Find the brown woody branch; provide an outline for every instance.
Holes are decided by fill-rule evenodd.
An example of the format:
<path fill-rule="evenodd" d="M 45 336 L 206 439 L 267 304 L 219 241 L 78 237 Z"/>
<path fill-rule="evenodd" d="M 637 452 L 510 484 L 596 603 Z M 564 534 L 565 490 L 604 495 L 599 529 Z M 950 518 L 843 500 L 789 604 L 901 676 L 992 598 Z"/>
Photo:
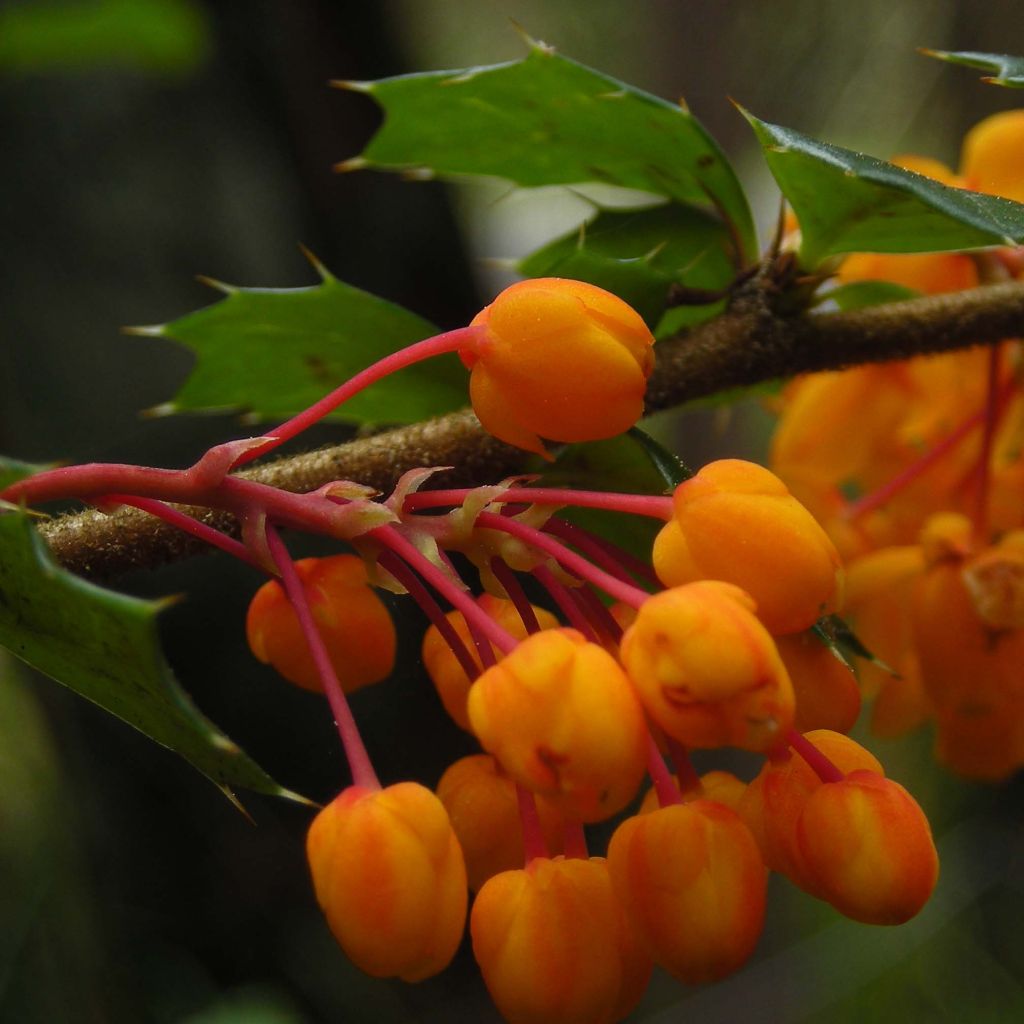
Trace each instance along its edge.
<path fill-rule="evenodd" d="M 1007 283 L 873 307 L 851 312 L 781 316 L 773 309 L 773 290 L 759 277 L 739 290 L 722 316 L 658 346 L 658 363 L 647 390 L 647 410 L 653 412 L 725 390 L 797 374 L 940 352 L 1024 335 L 1024 284 Z M 245 471 L 241 475 L 296 492 L 309 491 L 335 479 L 353 479 L 388 493 L 402 473 L 417 466 L 456 466 L 437 481 L 447 486 L 492 482 L 521 470 L 530 456 L 488 436 L 468 409 L 425 422 L 302 455 L 280 458 Z M 108 579 L 135 568 L 152 567 L 208 550 L 198 542 L 136 510 L 126 508 L 110 516 L 94 511 L 68 515 L 44 523 L 39 529 L 64 567 L 89 578 Z M 229 515 L 196 512 L 207 522 L 233 533 L 236 525 Z"/>

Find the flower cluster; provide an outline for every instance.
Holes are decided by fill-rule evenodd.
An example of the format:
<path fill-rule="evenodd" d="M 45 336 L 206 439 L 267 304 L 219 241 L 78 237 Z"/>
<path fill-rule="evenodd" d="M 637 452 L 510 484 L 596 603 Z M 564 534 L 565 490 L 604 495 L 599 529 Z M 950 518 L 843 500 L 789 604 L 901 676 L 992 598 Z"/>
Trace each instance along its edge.
<path fill-rule="evenodd" d="M 444 969 L 460 943 L 468 916 L 474 956 L 496 1005 L 509 1022 L 614 1022 L 626 1016 L 642 996 L 655 963 L 686 983 L 712 982 L 739 968 L 753 952 L 764 924 L 768 872 L 773 869 L 851 918 L 875 924 L 900 924 L 921 910 L 936 882 L 939 863 L 921 808 L 866 750 L 843 735 L 860 710 L 856 680 L 815 632 L 819 619 L 843 608 L 845 577 L 836 545 L 777 475 L 751 463 L 730 459 L 709 464 L 666 496 L 578 491 L 513 480 L 469 490 L 420 490 L 431 471 L 413 470 L 384 501 L 349 481 L 297 496 L 229 474 L 229 470 L 281 443 L 387 371 L 437 352 L 458 350 L 471 370 L 471 395 L 482 420 L 500 437 L 541 453 L 544 443 L 616 435 L 639 417 L 653 339 L 637 315 L 615 297 L 583 283 L 547 279 L 514 285 L 464 329 L 419 343 L 382 361 L 267 437 L 219 446 L 186 471 L 96 465 L 48 471 L 6 489 L 7 501 L 37 502 L 62 497 L 137 505 L 270 574 L 252 602 L 245 628 L 254 654 L 299 686 L 323 692 L 336 719 L 352 781 L 314 818 L 306 846 L 315 895 L 341 948 L 367 974 L 417 981 Z M 429 619 L 422 658 L 448 714 L 479 741 L 481 752 L 451 764 L 434 792 L 411 780 L 382 786 L 364 748 L 345 693 L 382 681 L 392 671 L 396 635 L 375 586 L 410 595 Z M 662 524 L 648 564 L 562 517 L 566 505 L 648 516 Z M 1024 556 L 1007 542 L 1000 561 L 972 560 L 974 585 L 993 623 L 1014 621 L 1024 603 L 1007 589 L 1010 561 Z M 722 771 L 697 776 L 689 751 L 738 747 L 764 757 L 764 767 L 750 783 Z M 300 529 L 345 541 L 355 552 L 293 563 L 279 530 Z M 185 516 L 171 502 L 228 510 L 243 524 L 240 542 Z M 622 815 L 630 806 L 602 856 L 591 854 L 584 826 Z M 955 530 L 933 538 L 938 566 L 960 557 Z M 482 592 L 474 593 L 455 554 L 472 564 Z M 935 576 L 936 602 L 947 608 L 946 586 Z M 654 787 L 636 809 L 645 773 Z M 532 604 L 523 581 L 542 596 Z"/>
<path fill-rule="evenodd" d="M 875 695 L 871 721 L 877 733 L 895 736 L 931 720 L 935 724 L 937 757 L 958 774 L 987 781 L 1007 778 L 1024 763 L 1024 686 L 1015 667 L 1024 637 L 1024 621 L 1016 611 L 1024 597 L 1020 538 L 1024 523 L 1024 400 L 1020 385 L 1020 342 L 1008 340 L 991 347 L 806 376 L 791 383 L 783 393 L 771 459 L 772 467 L 823 525 L 848 562 L 846 614 L 862 640 L 885 666 L 865 663 L 861 675 L 866 694 Z M 944 253 L 921 255 L 853 254 L 837 270 L 841 284 L 877 279 L 932 294 L 1020 276 L 1022 251 L 1006 249 L 978 254 Z M 988 117 L 966 135 L 958 174 L 933 159 L 897 157 L 898 164 L 950 185 L 1024 199 L 1024 109 Z"/>

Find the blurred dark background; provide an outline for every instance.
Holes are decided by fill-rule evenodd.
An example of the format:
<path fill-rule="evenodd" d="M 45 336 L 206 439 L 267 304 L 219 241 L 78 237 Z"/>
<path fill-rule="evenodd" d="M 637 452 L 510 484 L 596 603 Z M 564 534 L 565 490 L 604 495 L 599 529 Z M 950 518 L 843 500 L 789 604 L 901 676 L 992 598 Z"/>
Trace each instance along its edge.
<path fill-rule="evenodd" d="M 1019 2 L 781 0 L 776 2 L 404 0 L 233 0 L 3 0 L 0 17 L 0 451 L 25 460 L 126 461 L 179 466 L 239 429 L 232 417 L 142 418 L 139 412 L 169 399 L 189 371 L 189 354 L 165 341 L 123 337 L 120 326 L 164 322 L 216 299 L 195 274 L 246 285 L 285 287 L 314 283 L 297 244 L 306 244 L 338 277 L 409 307 L 446 328 L 464 323 L 491 295 L 501 275 L 485 258 L 517 256 L 586 213 L 565 189 L 525 197 L 499 185 L 454 187 L 373 173 L 335 174 L 331 164 L 359 152 L 380 119 L 367 97 L 328 88 L 330 79 L 371 79 L 411 71 L 516 60 L 525 50 L 512 20 L 570 56 L 660 95 L 685 100 L 736 162 L 768 224 L 778 199 L 730 95 L 760 116 L 877 155 L 916 150 L 956 164 L 960 136 L 974 121 L 1023 98 L 915 54 L 916 46 L 1024 53 L 1024 17 Z M 495 1020 L 466 951 L 444 976 L 414 987 L 366 980 L 336 950 L 309 893 L 302 843 L 308 810 L 243 794 L 254 826 L 186 764 L 52 683 L 0 662 L 0 1020 L 28 1024 L 94 1022 L 257 1024 Z M 751 968 L 719 987 L 690 992 L 659 978 L 636 1020 L 850 1020 L 873 1016 L 992 1021 L 1023 1010 L 1024 952 L 1017 937 L 1021 899 L 1019 784 L 994 790 L 955 783 L 930 764 L 927 736 L 881 748 L 893 776 L 913 785 L 946 845 L 943 889 L 925 916 L 898 934 L 845 925 L 783 884 L 774 885 L 771 927 Z M 344 783 L 344 770 L 328 715 L 318 700 L 281 683 L 245 650 L 242 623 L 255 576 L 212 557 L 123 581 L 133 593 L 188 595 L 162 617 L 168 658 L 197 703 L 284 785 L 325 801 Z M 387 685 L 358 696 L 355 707 L 384 781 L 414 776 L 433 786 L 447 762 L 470 749 L 416 671 L 417 615 L 395 606 L 406 625 L 402 668 Z M 688 462 L 762 445 L 763 418 L 752 408 L 720 436 L 690 418 L 658 424 L 679 435 Z M 322 428 L 311 443 L 344 436 L 341 428 Z"/>

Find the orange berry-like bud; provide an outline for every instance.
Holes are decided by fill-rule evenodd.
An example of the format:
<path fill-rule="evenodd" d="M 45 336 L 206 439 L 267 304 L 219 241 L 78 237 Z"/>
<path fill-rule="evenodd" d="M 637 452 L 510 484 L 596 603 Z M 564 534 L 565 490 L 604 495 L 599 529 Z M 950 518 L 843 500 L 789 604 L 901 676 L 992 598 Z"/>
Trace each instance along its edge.
<path fill-rule="evenodd" d="M 842 601 L 842 570 L 839 555 L 827 534 L 774 473 L 751 462 L 729 459 L 711 463 L 677 487 L 674 496 L 674 521 L 680 534 L 654 551 L 654 568 L 667 587 L 701 578 L 728 581 L 746 590 L 756 602 L 757 613 L 771 633 L 780 634 L 808 629 L 821 615 L 836 610 Z"/>
<path fill-rule="evenodd" d="M 421 785 L 407 781 L 377 791 L 355 786 L 346 789 L 316 816 L 307 835 L 307 852 L 316 896 L 337 941 L 356 966 L 374 977 L 398 977 L 416 982 L 439 972 L 450 962 L 460 942 L 467 910 L 466 874 L 462 854 L 444 807 L 434 794 Z"/>
<path fill-rule="evenodd" d="M 331 557 L 302 559 L 295 564 L 314 618 L 337 676 L 344 690 L 350 692 L 388 677 L 394 666 L 396 643 L 395 629 L 387 608 L 368 583 L 365 565 L 358 556 L 343 554 Z M 279 581 L 271 580 L 259 588 L 249 606 L 246 623 L 247 639 L 251 650 L 260 661 L 270 664 L 289 681 L 310 690 L 322 692 L 322 685 L 297 617 Z"/>
<path fill-rule="evenodd" d="M 470 923 L 474 954 L 486 985 L 500 1012 L 510 1024 L 613 1024 L 627 1015 L 641 998 L 652 970 L 651 960 L 643 950 L 615 896 L 605 859 L 534 858 L 525 869 L 505 872 L 490 879 L 479 892 L 473 906 Z"/>
<path fill-rule="evenodd" d="M 672 588 L 646 599 L 621 643 L 621 658 L 649 714 L 664 731 L 688 747 L 706 748 L 728 745 L 763 751 L 775 745 L 793 722 L 794 696 L 790 680 L 770 634 L 754 614 L 751 598 L 733 584 L 709 580 Z"/>
<path fill-rule="evenodd" d="M 566 442 L 606 439 L 628 430 L 642 415 L 646 381 L 652 369 L 654 338 L 641 317 L 627 304 L 609 292 L 587 283 L 557 278 L 541 278 L 519 282 L 506 289 L 471 322 L 487 330 L 482 340 L 473 348 L 462 353 L 463 362 L 471 369 L 470 394 L 473 408 L 484 427 L 497 438 L 527 450 L 546 455 L 541 438 Z"/>
<path fill-rule="evenodd" d="M 797 824 L 807 799 L 823 782 L 800 754 L 788 751 L 770 760 L 747 787 L 736 808 L 760 846 L 765 862 L 771 869 L 785 874 L 798 885 L 816 895 L 813 878 L 805 871 L 797 841 Z M 862 769 L 884 775 L 883 767 L 872 754 L 855 741 L 842 734 L 826 730 L 816 730 L 806 734 L 806 738 L 843 773 Z"/>
<path fill-rule="evenodd" d="M 816 893 L 845 915 L 868 924 L 901 924 L 916 915 L 928 899 L 938 878 L 938 859 L 927 820 L 919 806 L 902 786 L 873 772 L 861 770 L 851 773 L 842 781 L 822 784 L 807 798 L 797 824 L 797 837 L 804 871 L 813 878 Z"/>
<path fill-rule="evenodd" d="M 568 817 L 585 822 L 601 821 L 624 807 L 635 794 L 644 772 L 646 757 L 646 727 L 641 705 L 626 674 L 609 653 L 570 628 L 539 632 L 520 643 L 511 653 L 480 676 L 469 691 L 468 712 L 472 728 L 485 749 L 493 754 L 512 778 L 556 804 Z"/>
<path fill-rule="evenodd" d="M 710 800 L 723 805 L 735 811 L 744 792 L 747 784 L 730 772 L 722 770 L 711 770 L 700 776 L 697 785 L 682 791 L 682 800 L 687 803 L 699 800 Z M 656 790 L 652 787 L 646 791 L 637 812 L 638 815 L 650 813 L 661 807 Z"/>
<path fill-rule="evenodd" d="M 448 767 L 439 781 L 436 792 L 447 811 L 465 858 L 469 887 L 476 892 L 489 877 L 522 866 L 525 857 L 515 782 L 501 772 L 493 757 L 484 753 L 461 758 Z M 547 848 L 552 855 L 561 852 L 563 835 L 563 817 L 544 797 L 536 796 L 536 805 Z"/>
<path fill-rule="evenodd" d="M 695 984 L 720 979 L 739 967 L 752 953 L 763 928 L 767 870 L 752 834 L 736 813 L 718 802 L 699 800 L 691 803 L 668 806 L 644 815 L 629 818 L 618 827 L 608 847 L 608 863 L 615 889 L 654 961 L 684 983 Z"/>
<path fill-rule="evenodd" d="M 431 625 L 425 633 L 421 651 L 422 660 L 447 712 L 461 728 L 471 731 L 465 702 L 472 682 L 435 625 Z M 484 593 L 477 598 L 477 603 L 486 614 L 517 639 L 523 639 L 529 634 L 513 602 Z M 456 633 L 471 652 L 475 649 L 472 635 L 461 611 L 450 611 L 446 616 Z M 532 606 L 542 631 L 559 626 L 557 618 L 547 610 Z M 495 658 L 499 659 L 504 655 L 492 647 Z"/>
<path fill-rule="evenodd" d="M 794 727 L 799 733 L 822 728 L 845 734 L 853 727 L 859 715 L 861 704 L 860 690 L 854 673 L 834 655 L 819 637 L 808 631 L 774 638 L 777 648 L 792 682 L 796 700 Z"/>
<path fill-rule="evenodd" d="M 971 188 L 1020 202 L 1024 200 L 1024 109 L 1013 109 L 991 115 L 974 126 L 965 136 L 962 149 L 961 169 Z"/>

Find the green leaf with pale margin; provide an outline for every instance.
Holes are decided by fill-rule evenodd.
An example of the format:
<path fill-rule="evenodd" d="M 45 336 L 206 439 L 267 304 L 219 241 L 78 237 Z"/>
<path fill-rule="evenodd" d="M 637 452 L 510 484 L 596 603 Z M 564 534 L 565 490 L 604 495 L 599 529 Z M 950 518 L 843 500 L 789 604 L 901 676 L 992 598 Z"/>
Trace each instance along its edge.
<path fill-rule="evenodd" d="M 849 311 L 892 302 L 898 302 L 917 297 L 921 294 L 919 291 L 891 282 L 880 280 L 863 280 L 841 285 L 828 292 L 821 295 L 821 300 L 832 300 L 841 311 Z"/>
<path fill-rule="evenodd" d="M 156 618 L 165 602 L 142 600 L 97 587 L 61 569 L 51 558 L 48 548 L 21 513 L 0 514 L 0 644 L 20 659 L 125 721 L 156 742 L 180 754 L 236 802 L 231 789 L 239 787 L 300 801 L 304 798 L 281 787 L 198 711 L 177 683 L 160 650 Z"/>
<path fill-rule="evenodd" d="M 872 653 L 863 643 L 843 618 L 836 614 L 821 617 L 812 628 L 813 632 L 830 650 L 833 655 L 848 668 L 854 668 L 851 658 L 855 656 L 866 660 L 888 674 L 896 676 L 896 671 Z"/>
<path fill-rule="evenodd" d="M 719 219 L 693 206 L 667 205 L 623 210 L 603 210 L 577 229 L 542 247 L 520 261 L 516 268 L 527 277 L 559 276 L 586 281 L 611 291 L 632 305 L 653 328 L 665 314 L 668 291 L 673 282 L 700 289 L 722 289 L 735 277 L 728 231 Z"/>
<path fill-rule="evenodd" d="M 417 170 L 446 175 L 483 175 L 503 178 L 526 187 L 596 182 L 645 191 L 681 202 L 713 207 L 736 227 L 744 263 L 756 256 L 756 236 L 747 200 L 736 176 L 717 144 L 688 110 L 596 72 L 534 42 L 524 60 L 494 66 L 406 75 L 368 83 L 340 83 L 371 95 L 384 109 L 385 122 L 361 155 L 340 165 L 347 170 L 362 167 Z"/>
<path fill-rule="evenodd" d="M 1024 57 L 1000 54 L 994 54 L 966 51 L 946 51 L 922 49 L 920 53 L 951 63 L 971 67 L 990 72 L 990 74 L 982 77 L 982 81 L 1012 88 L 1024 88 Z"/>
<path fill-rule="evenodd" d="M 438 332 L 432 324 L 405 309 L 335 279 L 319 266 L 323 280 L 316 286 L 293 289 L 259 289 L 217 285 L 226 295 L 221 301 L 161 326 L 129 329 L 131 333 L 168 338 L 183 343 L 197 355 L 197 364 L 174 400 L 154 410 L 161 413 L 240 410 L 261 421 L 282 419 L 302 410 L 381 357 Z M 330 418 L 353 423 L 410 423 L 448 412 L 466 405 L 467 375 L 455 355 L 445 355 L 403 370 L 380 381 L 336 410 Z"/>
<path fill-rule="evenodd" d="M 828 256 L 854 252 L 909 253 L 960 250 L 1024 242 L 1024 206 L 1010 200 L 949 186 L 867 155 L 822 142 L 791 129 L 769 124 L 745 112 L 760 142 L 770 170 L 797 215 L 802 232 L 801 261 L 812 269 Z"/>

